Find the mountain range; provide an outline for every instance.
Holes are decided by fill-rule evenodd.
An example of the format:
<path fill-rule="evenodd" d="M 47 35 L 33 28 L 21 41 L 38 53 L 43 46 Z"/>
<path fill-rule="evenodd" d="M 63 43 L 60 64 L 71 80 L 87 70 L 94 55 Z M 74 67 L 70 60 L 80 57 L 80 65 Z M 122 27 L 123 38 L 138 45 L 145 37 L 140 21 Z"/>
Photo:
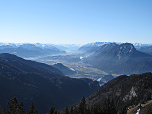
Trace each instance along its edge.
<path fill-rule="evenodd" d="M 138 50 L 142 52 L 144 52 L 148 54 L 152 55 L 152 46 L 144 46 L 138 49 Z"/>
<path fill-rule="evenodd" d="M 84 62 L 92 64 L 93 66 L 98 68 L 109 73 L 124 74 L 140 73 L 152 71 L 152 56 L 146 53 L 138 51 L 132 44 L 128 43 L 124 43 L 119 45 L 114 43 L 109 43 L 111 44 L 105 44 L 103 45 L 96 51 L 91 55 L 82 60 L 84 60 Z"/>
<path fill-rule="evenodd" d="M 14 44 L 0 45 L 0 53 L 7 53 L 14 54 L 16 55 L 24 58 L 35 57 L 50 55 L 63 54 L 67 53 L 66 52 L 55 47 L 54 46 L 46 45 L 31 44 L 27 43 L 29 44 L 16 44 L 16 45 Z"/>
<path fill-rule="evenodd" d="M 104 46 L 102 45 L 113 44 L 118 44 L 119 45 L 124 43 L 118 42 L 96 42 L 94 43 L 89 43 L 80 47 L 79 50 L 81 52 L 91 53 L 97 51 L 99 48 L 100 50 L 100 47 Z M 136 43 L 132 43 L 133 45 L 136 49 L 140 49 L 142 47 L 147 47 L 152 45 L 148 44 Z"/>

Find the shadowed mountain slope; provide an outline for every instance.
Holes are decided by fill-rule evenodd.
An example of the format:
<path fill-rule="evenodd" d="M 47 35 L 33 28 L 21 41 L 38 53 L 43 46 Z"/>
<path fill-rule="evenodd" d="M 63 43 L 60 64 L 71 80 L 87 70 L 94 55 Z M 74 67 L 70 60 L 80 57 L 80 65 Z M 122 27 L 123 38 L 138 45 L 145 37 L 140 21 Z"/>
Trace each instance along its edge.
<path fill-rule="evenodd" d="M 115 104 L 118 110 L 120 107 L 125 105 L 128 106 L 137 105 L 140 101 L 145 102 L 150 99 L 151 99 L 152 89 L 152 82 L 151 84 L 152 77 L 152 73 L 144 73 L 142 74 L 136 74 L 128 76 L 124 75 L 118 77 L 108 82 L 102 86 L 96 91 L 88 97 L 87 96 L 86 101 L 87 105 L 91 105 L 100 104 L 100 106 L 103 102 L 105 98 L 110 97 L 114 98 Z"/>
<path fill-rule="evenodd" d="M 43 114 L 48 112 L 51 106 L 55 106 L 58 109 L 64 108 L 66 105 L 70 105 L 75 103 L 79 101 L 82 97 L 84 94 L 84 96 L 88 96 L 97 89 L 99 88 L 99 86 L 98 82 L 94 82 L 94 81 L 89 82 L 79 79 L 70 78 L 56 73 L 51 71 L 44 68 L 33 66 L 26 63 L 27 61 L 21 58 L 18 57 L 14 55 L 6 54 L 1 54 L 0 57 L 0 102 L 0 106 L 5 106 L 3 105 L 7 103 L 7 101 L 15 96 L 19 99 L 19 101 L 24 103 L 26 110 L 30 105 L 33 100 L 35 106 L 39 111 L 40 114 Z M 41 63 L 34 62 L 34 63 L 39 64 Z M 95 84 L 90 84 L 91 82 Z M 31 61 L 28 61 L 32 63 L 33 64 Z"/>
<path fill-rule="evenodd" d="M 114 44 L 108 44 L 106 45 L 110 48 L 105 48 L 103 49 L 102 47 L 93 55 L 89 57 L 84 59 L 84 63 L 85 62 L 89 63 L 98 68 L 109 73 L 125 74 L 140 73 L 152 71 L 152 65 L 147 63 L 150 62 L 151 64 L 152 60 L 152 56 L 150 55 L 136 50 L 132 44 L 128 43 L 125 43 L 120 45 Z"/>
<path fill-rule="evenodd" d="M 56 63 L 58 64 L 54 64 L 53 67 L 57 68 L 63 72 L 65 76 L 66 74 L 66 76 L 76 74 L 76 71 L 74 69 L 70 69 L 70 68 L 65 66 L 61 63 Z"/>
<path fill-rule="evenodd" d="M 15 55 L 6 53 L 2 53 L 1 55 L 0 53 L 0 57 L 1 59 L 5 59 L 8 61 L 5 61 L 10 63 L 9 64 L 15 65 L 17 68 L 17 66 L 19 63 L 20 67 L 19 65 L 18 67 L 23 68 L 20 66 L 22 66 L 25 67 L 25 64 L 32 66 L 41 68 L 46 69 L 59 74 L 62 75 L 64 75 L 60 70 L 52 66 L 46 64 L 33 61 L 29 60 L 26 60 L 22 58 Z M 15 63 L 17 62 L 13 63 L 14 60 L 20 61 L 20 65 L 19 62 L 18 63 L 18 64 Z M 11 59 L 11 61 L 9 61 L 7 59 Z M 24 65 L 21 65 L 22 64 L 24 63 Z M 30 68 L 27 67 L 29 70 Z M 25 70 L 24 67 L 23 69 Z"/>

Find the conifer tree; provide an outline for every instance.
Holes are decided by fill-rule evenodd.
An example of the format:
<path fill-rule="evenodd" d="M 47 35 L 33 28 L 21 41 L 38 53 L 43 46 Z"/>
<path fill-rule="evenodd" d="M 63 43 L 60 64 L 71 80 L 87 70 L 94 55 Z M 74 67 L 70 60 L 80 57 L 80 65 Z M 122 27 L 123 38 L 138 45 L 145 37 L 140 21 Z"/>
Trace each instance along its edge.
<path fill-rule="evenodd" d="M 61 114 L 58 110 L 57 114 Z"/>
<path fill-rule="evenodd" d="M 145 100 L 151 100 L 151 93 L 149 91 L 147 94 L 147 99 Z"/>
<path fill-rule="evenodd" d="M 103 103 L 102 106 L 102 110 L 104 114 L 108 114 L 107 110 L 108 112 L 108 103 L 107 98 L 105 98 Z"/>
<path fill-rule="evenodd" d="M 120 109 L 120 110 L 118 114 L 127 114 L 127 109 L 126 105 L 124 106 Z"/>
<path fill-rule="evenodd" d="M 25 110 L 23 108 L 23 103 L 21 103 L 19 104 L 17 99 L 15 96 L 14 98 L 10 100 L 7 104 L 8 110 L 7 109 L 6 113 L 13 114 L 25 114 Z"/>
<path fill-rule="evenodd" d="M 5 104 L 4 107 L 2 110 L 2 114 L 7 114 L 7 110 Z"/>
<path fill-rule="evenodd" d="M 69 110 L 67 105 L 65 108 L 64 114 L 69 114 Z"/>
<path fill-rule="evenodd" d="M 90 110 L 89 114 L 102 114 L 102 111 L 100 105 L 93 105 L 95 106 L 91 106 L 91 110 Z"/>
<path fill-rule="evenodd" d="M 86 110 L 86 114 L 91 114 L 91 110 L 89 106 L 88 106 Z"/>
<path fill-rule="evenodd" d="M 27 110 L 27 114 L 38 114 L 38 110 L 36 110 L 34 105 L 32 101 L 31 107 L 30 105 L 28 112 Z"/>
<path fill-rule="evenodd" d="M 73 114 L 78 114 L 78 109 L 75 107 L 73 111 Z"/>
<path fill-rule="evenodd" d="M 110 101 L 110 113 L 113 114 L 117 114 L 117 112 L 113 98 L 111 98 Z"/>
<path fill-rule="evenodd" d="M 55 109 L 53 114 L 57 114 L 57 109 Z"/>
<path fill-rule="evenodd" d="M 70 114 L 73 114 L 74 112 L 73 106 L 71 106 L 70 109 Z"/>
<path fill-rule="evenodd" d="M 48 114 L 53 114 L 55 110 L 55 107 L 52 107 L 51 105 L 51 107 Z"/>
<path fill-rule="evenodd" d="M 81 100 L 78 108 L 78 112 L 81 114 L 85 114 L 86 112 L 86 103 L 84 95 L 82 99 L 83 100 Z"/>
<path fill-rule="evenodd" d="M 114 102 L 114 100 L 109 98 L 105 98 L 105 99 L 102 105 L 102 110 L 104 114 L 117 114 L 116 108 Z"/>
<path fill-rule="evenodd" d="M 3 111 L 0 105 L 0 114 L 3 114 Z"/>

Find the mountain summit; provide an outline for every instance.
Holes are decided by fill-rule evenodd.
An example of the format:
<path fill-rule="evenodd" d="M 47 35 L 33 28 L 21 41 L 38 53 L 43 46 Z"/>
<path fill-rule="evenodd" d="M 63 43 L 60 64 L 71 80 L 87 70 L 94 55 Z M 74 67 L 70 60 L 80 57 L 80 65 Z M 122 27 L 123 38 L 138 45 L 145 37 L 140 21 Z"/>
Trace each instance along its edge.
<path fill-rule="evenodd" d="M 100 47 L 101 48 L 97 51 L 91 56 L 85 59 L 84 61 L 89 63 L 93 65 L 93 66 L 98 68 L 104 71 L 111 73 L 115 73 L 119 74 L 123 73 L 127 74 L 138 73 L 148 72 L 152 70 L 152 65 L 148 64 L 151 63 L 152 63 L 152 56 L 148 54 L 138 51 L 137 51 L 133 45 L 129 43 L 124 43 L 119 45 L 115 44 L 106 44 Z"/>
<path fill-rule="evenodd" d="M 150 55 L 137 51 L 133 45 L 129 43 L 123 43 L 123 44 L 115 46 L 113 49 L 109 50 L 109 52 L 107 56 L 110 56 L 111 58 L 120 59 L 118 60 L 123 59 L 137 59 L 135 60 L 147 57 L 150 57 Z"/>

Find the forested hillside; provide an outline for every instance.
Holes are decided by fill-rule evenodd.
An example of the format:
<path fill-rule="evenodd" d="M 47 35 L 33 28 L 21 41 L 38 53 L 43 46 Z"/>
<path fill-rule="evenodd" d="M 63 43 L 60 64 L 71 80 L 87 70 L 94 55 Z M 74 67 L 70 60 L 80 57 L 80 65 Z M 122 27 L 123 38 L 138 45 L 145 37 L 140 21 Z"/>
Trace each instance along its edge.
<path fill-rule="evenodd" d="M 150 99 L 151 99 L 152 89 L 152 81 L 151 83 L 152 77 L 152 73 L 144 73 L 142 74 L 134 74 L 129 76 L 125 75 L 120 76 L 110 81 L 102 86 L 96 91 L 93 94 L 86 98 L 86 104 L 89 105 L 94 105 L 98 104 L 101 105 L 105 98 L 109 97 L 114 99 L 115 105 L 118 111 L 121 107 L 121 106 L 125 105 L 127 106 L 136 105 L 140 102 L 145 102 Z"/>
<path fill-rule="evenodd" d="M 67 105 L 73 104 L 77 102 L 81 99 L 83 95 L 88 96 L 97 89 L 99 88 L 99 83 L 96 81 L 92 81 L 88 82 L 84 80 L 66 77 L 66 76 L 58 74 L 57 73 L 52 71 L 48 68 L 57 69 L 53 67 L 45 64 L 32 61 L 28 61 L 18 57 L 14 55 L 6 54 L 1 54 L 0 57 L 0 84 L 1 82 L 0 91 L 0 106 L 4 106 L 9 100 L 15 96 L 16 96 L 18 100 L 25 104 L 24 105 L 25 109 L 29 109 L 28 108 L 33 100 L 35 106 L 39 111 L 40 114 L 43 114 L 47 112 L 51 106 L 55 106 L 58 110 L 63 108 Z M 58 69 L 56 71 L 62 72 Z"/>

